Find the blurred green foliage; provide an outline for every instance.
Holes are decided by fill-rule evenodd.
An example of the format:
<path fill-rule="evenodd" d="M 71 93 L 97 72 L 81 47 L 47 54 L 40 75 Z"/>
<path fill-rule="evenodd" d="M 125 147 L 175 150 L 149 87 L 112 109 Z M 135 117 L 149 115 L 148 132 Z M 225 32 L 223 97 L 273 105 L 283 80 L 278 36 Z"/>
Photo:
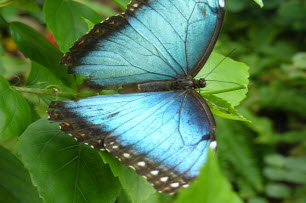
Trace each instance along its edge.
<path fill-rule="evenodd" d="M 101 157 L 93 150 L 76 142 L 70 137 L 59 131 L 55 124 L 50 124 L 43 118 L 47 116 L 45 111 L 50 101 L 60 99 L 75 98 L 76 94 L 92 95 L 86 88 L 76 89 L 82 87 L 82 77 L 75 78 L 67 74 L 66 68 L 58 64 L 63 53 L 94 24 L 107 17 L 123 11 L 130 0 L 97 1 L 43 0 L 0 0 L 0 25 L 1 37 L 0 58 L 0 171 L 0 202 L 115 202 L 161 202 L 244 202 L 255 203 L 278 202 L 306 203 L 306 136 L 305 117 L 306 105 L 305 101 L 306 91 L 306 2 L 299 0 L 270 0 L 263 1 L 257 0 L 228 0 L 226 8 L 227 12 L 223 28 L 214 51 L 221 54 L 226 55 L 235 50 L 230 56 L 234 61 L 225 61 L 217 74 L 222 75 L 226 67 L 230 69 L 236 65 L 245 77 L 244 65 L 235 61 L 243 62 L 250 67 L 250 83 L 247 97 L 238 107 L 239 115 L 233 106 L 237 106 L 245 96 L 246 90 L 241 90 L 240 94 L 228 96 L 216 95 L 206 95 L 208 99 L 223 107 L 230 109 L 231 117 L 210 105 L 215 115 L 231 119 L 217 118 L 217 132 L 218 150 L 216 158 L 210 154 L 208 162 L 203 168 L 200 176 L 189 189 L 180 191 L 177 196 L 159 195 L 145 180 L 106 153 L 100 153 Z M 231 78 L 239 83 L 246 84 L 245 78 Z M 212 81 L 212 90 L 224 86 Z M 219 60 L 220 56 L 214 53 L 210 60 Z M 215 65 L 207 63 L 205 72 Z M 60 15 L 54 16 L 55 9 L 59 9 Z M 251 122 L 233 121 L 246 119 Z M 101 93 L 108 94 L 109 90 Z M 61 2 L 63 7 L 58 7 Z"/>

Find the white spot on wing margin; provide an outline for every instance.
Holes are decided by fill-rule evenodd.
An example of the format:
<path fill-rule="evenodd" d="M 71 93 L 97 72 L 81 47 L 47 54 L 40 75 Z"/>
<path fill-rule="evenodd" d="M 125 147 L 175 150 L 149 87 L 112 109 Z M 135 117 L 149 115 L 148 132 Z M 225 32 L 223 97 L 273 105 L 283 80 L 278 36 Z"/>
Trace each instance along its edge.
<path fill-rule="evenodd" d="M 219 0 L 219 6 L 223 8 L 225 7 L 225 1 L 223 0 Z"/>
<path fill-rule="evenodd" d="M 217 142 L 216 141 L 212 141 L 209 146 L 210 146 L 211 149 L 215 149 L 217 146 Z"/>

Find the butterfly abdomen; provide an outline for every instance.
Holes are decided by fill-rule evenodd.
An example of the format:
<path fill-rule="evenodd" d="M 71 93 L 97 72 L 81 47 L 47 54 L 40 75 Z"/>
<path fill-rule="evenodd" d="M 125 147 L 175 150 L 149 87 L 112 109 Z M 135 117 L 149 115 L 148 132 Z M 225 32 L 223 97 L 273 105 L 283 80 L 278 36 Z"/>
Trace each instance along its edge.
<path fill-rule="evenodd" d="M 139 84 L 133 84 L 125 85 L 124 84 L 123 89 L 119 90 L 119 93 L 127 93 L 146 92 L 157 92 L 170 91 L 183 90 L 187 90 L 205 87 L 206 85 L 205 80 L 203 79 L 198 80 L 190 79 L 184 78 L 186 79 L 178 79 L 174 81 L 155 81 L 147 82 Z"/>

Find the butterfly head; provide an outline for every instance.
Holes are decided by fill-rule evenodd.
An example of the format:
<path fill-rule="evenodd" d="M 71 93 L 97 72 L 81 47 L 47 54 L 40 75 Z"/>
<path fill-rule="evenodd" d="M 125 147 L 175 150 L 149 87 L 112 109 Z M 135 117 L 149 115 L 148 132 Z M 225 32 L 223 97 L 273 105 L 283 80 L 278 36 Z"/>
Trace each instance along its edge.
<path fill-rule="evenodd" d="M 206 82 L 204 78 L 200 78 L 199 80 L 194 80 L 194 86 L 197 88 L 202 88 L 206 87 Z"/>
<path fill-rule="evenodd" d="M 206 87 L 206 82 L 204 78 L 198 79 L 200 80 L 191 79 L 185 78 L 187 79 L 180 79 L 176 80 L 173 84 L 173 89 L 179 89 L 183 90 L 192 89 L 202 88 Z"/>

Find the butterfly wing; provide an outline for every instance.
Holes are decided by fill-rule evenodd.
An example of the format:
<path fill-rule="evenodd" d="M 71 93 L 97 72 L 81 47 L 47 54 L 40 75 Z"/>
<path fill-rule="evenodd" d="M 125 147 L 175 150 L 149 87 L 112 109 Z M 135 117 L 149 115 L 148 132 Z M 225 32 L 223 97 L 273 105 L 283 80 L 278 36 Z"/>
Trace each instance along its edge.
<path fill-rule="evenodd" d="M 167 193 L 176 192 L 179 187 L 187 187 L 190 180 L 197 176 L 200 168 L 206 160 L 208 147 L 215 134 L 215 123 L 212 115 L 207 105 L 201 96 L 193 90 L 188 91 L 172 92 L 159 92 L 139 93 L 120 95 L 103 95 L 82 99 L 78 101 L 66 101 L 54 102 L 49 106 L 54 109 L 49 111 L 50 120 L 57 121 L 65 121 L 60 124 L 62 130 L 74 136 L 78 141 L 86 143 L 97 149 L 106 149 L 125 164 L 136 170 L 139 174 L 145 176 L 154 186 L 158 190 Z"/>
<path fill-rule="evenodd" d="M 225 12 L 224 8 L 225 4 L 225 0 L 171 0 L 167 1 L 161 0 L 150 0 L 146 1 L 142 0 L 133 0 L 129 5 L 126 12 L 126 17 L 129 23 L 134 29 L 148 40 L 159 50 L 166 56 L 170 56 L 169 61 L 174 61 L 176 66 L 182 67 L 184 73 L 194 77 L 201 69 L 207 60 L 215 44 L 221 29 Z"/>
<path fill-rule="evenodd" d="M 101 86 L 108 86 L 147 82 L 145 81 L 173 80 L 179 78 L 184 78 L 188 75 L 195 76 L 205 63 L 212 50 L 220 31 L 224 13 L 224 0 L 204 0 L 200 1 L 192 0 L 135 0 L 130 3 L 127 9 L 126 13 L 112 17 L 101 23 L 96 25 L 89 33 L 78 40 L 62 60 L 62 64 L 69 64 L 69 72 L 87 76 L 90 81 Z"/>

